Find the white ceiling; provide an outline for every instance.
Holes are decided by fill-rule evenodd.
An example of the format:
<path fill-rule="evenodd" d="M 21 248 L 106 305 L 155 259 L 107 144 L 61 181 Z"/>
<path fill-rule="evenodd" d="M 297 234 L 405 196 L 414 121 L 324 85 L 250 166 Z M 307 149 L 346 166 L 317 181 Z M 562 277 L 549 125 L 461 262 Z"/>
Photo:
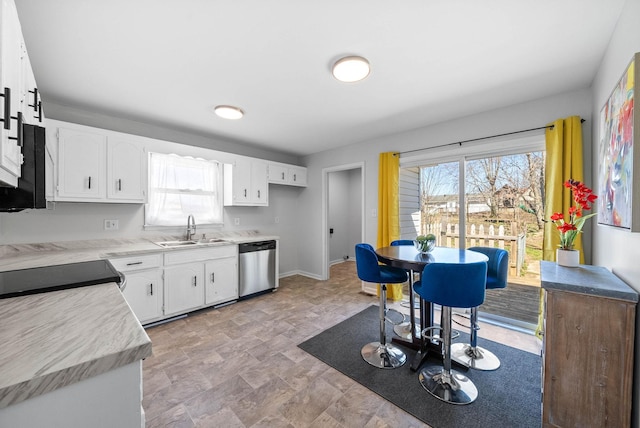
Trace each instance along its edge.
<path fill-rule="evenodd" d="M 482 111 L 590 86 L 625 0 L 339 0 L 107 0 L 16 0 L 25 40 L 46 109 L 46 101 L 101 113 L 170 127 L 208 136 L 233 140 L 297 155 L 305 155 Z M 366 81 L 348 84 L 337 82 L 330 73 L 332 62 L 350 53 L 367 57 L 373 69 Z M 219 104 L 237 105 L 247 113 L 239 122 L 220 119 L 212 113 L 212 107 Z"/>

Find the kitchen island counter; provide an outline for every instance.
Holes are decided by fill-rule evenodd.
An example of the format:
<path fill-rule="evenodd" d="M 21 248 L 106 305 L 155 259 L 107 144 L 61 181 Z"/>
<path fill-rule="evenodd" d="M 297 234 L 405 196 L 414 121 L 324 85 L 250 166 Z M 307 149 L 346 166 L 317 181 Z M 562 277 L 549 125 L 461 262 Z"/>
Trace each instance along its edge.
<path fill-rule="evenodd" d="M 0 409 L 107 372 L 151 356 L 151 341 L 133 314 L 115 283 L 108 283 L 65 290 L 11 298 L 0 300 L 0 317 L 2 324 L 0 331 L 0 341 L 3 345 L 0 351 Z"/>

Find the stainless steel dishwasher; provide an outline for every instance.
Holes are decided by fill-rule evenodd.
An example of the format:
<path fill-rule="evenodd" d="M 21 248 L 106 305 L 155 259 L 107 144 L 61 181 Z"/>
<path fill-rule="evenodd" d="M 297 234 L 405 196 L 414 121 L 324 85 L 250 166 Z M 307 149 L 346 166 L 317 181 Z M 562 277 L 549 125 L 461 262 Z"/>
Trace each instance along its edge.
<path fill-rule="evenodd" d="M 240 298 L 247 297 L 258 293 L 262 293 L 266 291 L 273 290 L 277 287 L 276 274 L 276 240 L 269 240 L 267 241 L 252 242 L 239 244 L 239 294 Z"/>

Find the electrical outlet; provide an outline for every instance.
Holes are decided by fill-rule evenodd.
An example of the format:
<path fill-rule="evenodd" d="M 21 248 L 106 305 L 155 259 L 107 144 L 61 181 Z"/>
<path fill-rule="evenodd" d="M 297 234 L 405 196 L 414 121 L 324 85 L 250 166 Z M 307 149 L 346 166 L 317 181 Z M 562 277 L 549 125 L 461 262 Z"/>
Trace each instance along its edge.
<path fill-rule="evenodd" d="M 234 225 L 239 226 L 240 224 L 240 218 L 236 218 L 238 217 L 234 218 Z"/>
<path fill-rule="evenodd" d="M 119 226 L 119 221 L 117 220 L 104 220 L 104 229 L 107 230 L 118 230 Z"/>

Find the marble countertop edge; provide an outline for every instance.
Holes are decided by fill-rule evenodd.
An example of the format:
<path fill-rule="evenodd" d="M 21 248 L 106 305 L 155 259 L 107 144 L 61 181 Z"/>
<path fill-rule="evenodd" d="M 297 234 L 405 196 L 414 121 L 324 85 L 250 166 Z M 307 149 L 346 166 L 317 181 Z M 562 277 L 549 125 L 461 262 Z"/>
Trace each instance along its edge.
<path fill-rule="evenodd" d="M 58 389 L 107 372 L 145 358 L 152 354 L 152 345 L 150 341 L 100 358 L 99 363 L 95 361 L 86 361 L 59 371 L 49 373 L 11 385 L 3 387 L 0 391 L 0 409 Z"/>

